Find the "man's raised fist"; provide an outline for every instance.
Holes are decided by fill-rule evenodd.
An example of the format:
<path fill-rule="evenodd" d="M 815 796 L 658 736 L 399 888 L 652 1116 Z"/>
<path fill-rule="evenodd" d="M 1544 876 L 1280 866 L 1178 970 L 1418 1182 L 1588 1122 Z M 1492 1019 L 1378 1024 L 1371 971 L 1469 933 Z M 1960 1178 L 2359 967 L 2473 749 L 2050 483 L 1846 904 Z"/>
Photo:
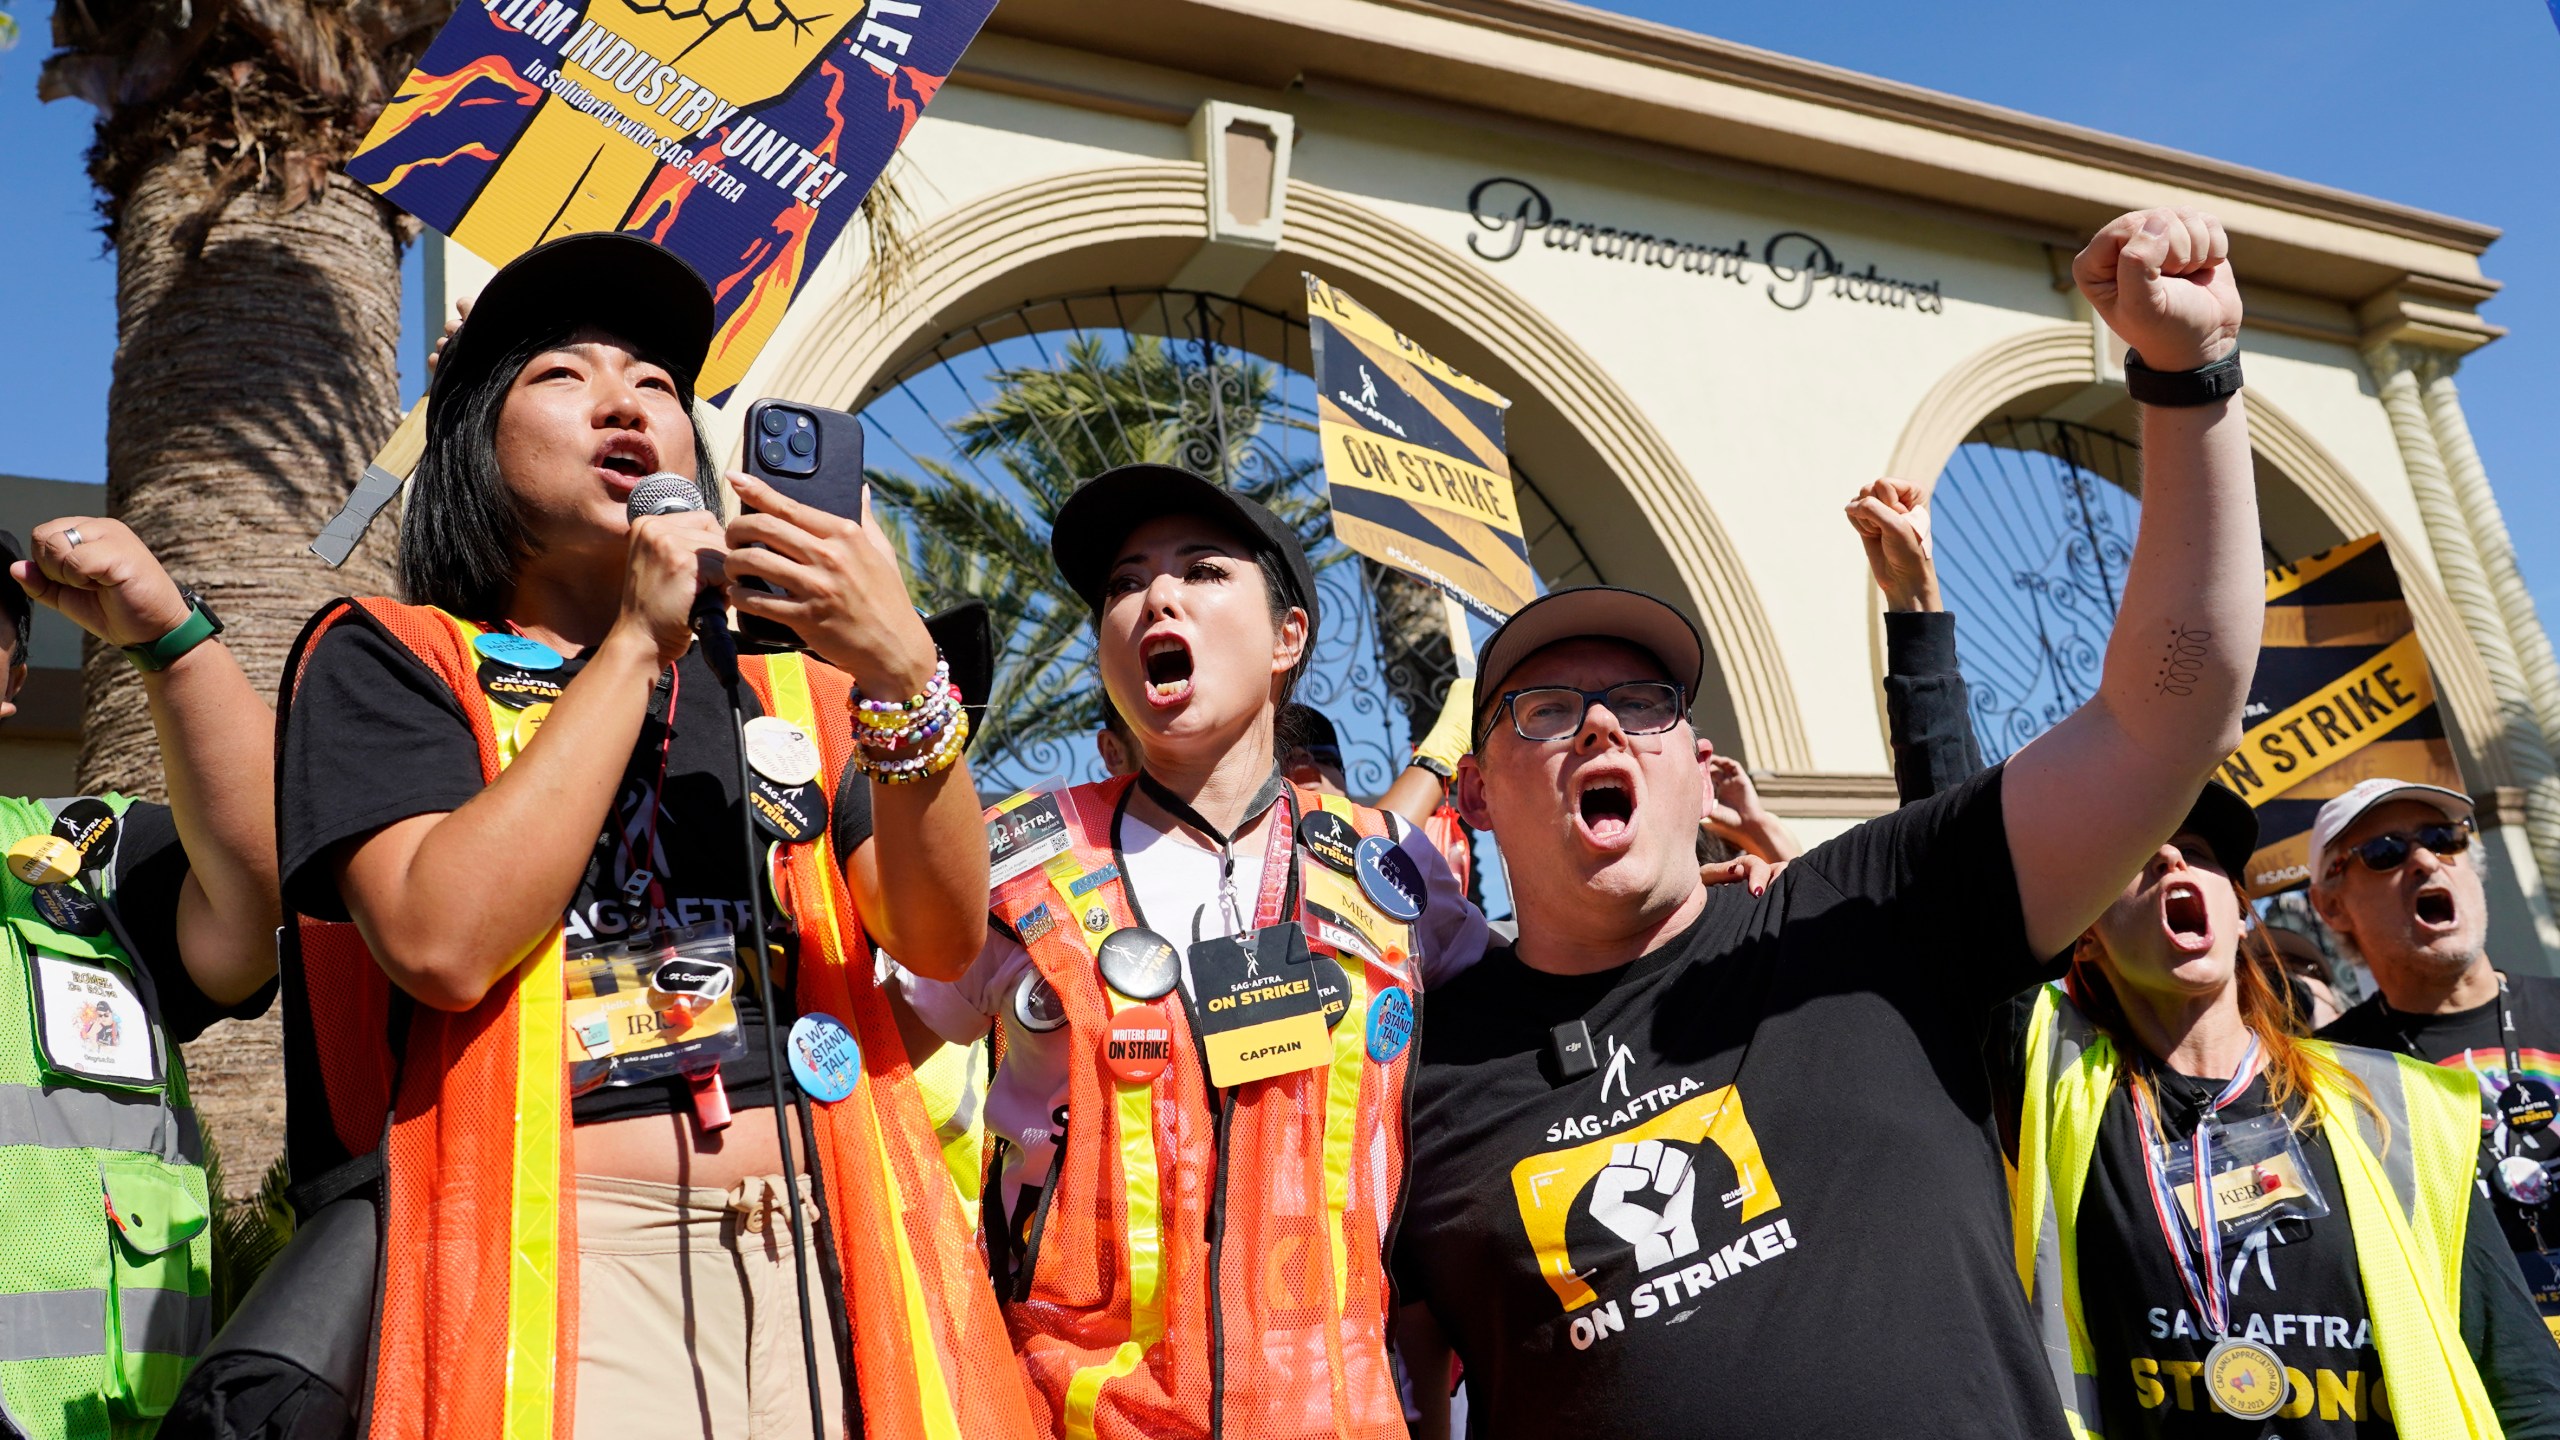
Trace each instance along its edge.
<path fill-rule="evenodd" d="M 2219 219 L 2188 207 L 2164 207 L 2124 214 L 2100 229 L 2073 262 L 2074 280 L 2100 318 L 2156 372 L 2189 371 L 2220 359 L 2235 349 L 2244 311 L 2228 259 L 2229 239 Z"/>

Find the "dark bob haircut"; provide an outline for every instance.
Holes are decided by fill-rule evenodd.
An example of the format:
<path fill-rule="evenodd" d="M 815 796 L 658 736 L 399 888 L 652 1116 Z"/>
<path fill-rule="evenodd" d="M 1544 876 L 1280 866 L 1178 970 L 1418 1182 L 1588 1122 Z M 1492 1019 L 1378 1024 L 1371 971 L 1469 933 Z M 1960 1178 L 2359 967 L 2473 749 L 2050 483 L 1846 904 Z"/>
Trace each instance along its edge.
<path fill-rule="evenodd" d="M 399 543 L 398 568 L 403 597 L 478 622 L 498 619 L 516 582 L 520 565 L 536 548 L 521 505 L 501 471 L 496 446 L 500 418 L 516 378 L 534 358 L 568 342 L 579 330 L 593 328 L 611 335 L 609 327 L 577 325 L 528 334 L 471 381 L 432 402 L 425 446 L 414 476 Z M 694 428 L 693 473 L 707 500 L 716 496 L 716 470 L 697 423 Z M 690 418 L 694 399 L 691 380 L 680 368 L 634 346 L 636 357 L 667 370 Z"/>

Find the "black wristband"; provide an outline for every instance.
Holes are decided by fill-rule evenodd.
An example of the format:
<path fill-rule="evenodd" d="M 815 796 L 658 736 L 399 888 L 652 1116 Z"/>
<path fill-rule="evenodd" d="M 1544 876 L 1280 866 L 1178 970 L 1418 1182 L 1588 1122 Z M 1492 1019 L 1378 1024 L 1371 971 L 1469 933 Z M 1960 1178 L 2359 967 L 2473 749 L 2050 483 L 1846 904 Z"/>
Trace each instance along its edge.
<path fill-rule="evenodd" d="M 1409 758 L 1409 768 L 1419 768 L 1435 776 L 1446 785 L 1454 781 L 1454 770 L 1435 758 L 1416 752 Z"/>
<path fill-rule="evenodd" d="M 2237 347 L 2220 359 L 2192 370 L 2162 373 L 2145 364 L 2137 352 L 2128 350 L 2124 364 L 2127 387 L 2132 398 L 2140 404 L 2164 407 L 2192 407 L 2215 403 L 2239 392 L 2244 386 Z"/>

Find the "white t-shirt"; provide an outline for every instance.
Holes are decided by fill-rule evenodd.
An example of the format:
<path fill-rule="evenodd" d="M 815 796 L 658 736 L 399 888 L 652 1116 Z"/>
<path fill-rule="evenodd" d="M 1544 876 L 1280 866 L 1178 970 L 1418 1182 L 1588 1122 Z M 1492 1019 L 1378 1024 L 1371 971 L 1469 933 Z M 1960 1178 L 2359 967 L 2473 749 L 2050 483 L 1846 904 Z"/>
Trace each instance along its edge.
<path fill-rule="evenodd" d="M 933 981 L 899 970 L 895 980 L 920 1018 L 944 1040 L 966 1045 L 985 1035 L 991 1023 L 1004 1026 L 1005 1062 L 989 1088 L 984 1112 L 990 1133 L 1006 1137 L 1016 1149 L 1000 1181 L 1007 1214 L 1013 1211 L 1022 1184 L 1044 1181 L 1051 1165 L 1058 1111 L 1067 1103 L 1071 1032 L 1066 1026 L 1041 1034 L 1023 1028 L 1014 1010 L 1014 994 L 1034 968 L 1028 950 L 1001 930 L 995 930 L 972 965 L 954 982 Z M 1189 983 L 1188 952 L 1194 940 L 1229 936 L 1250 920 L 1262 876 L 1270 825 L 1239 841 L 1234 853 L 1232 906 L 1220 895 L 1220 857 L 1205 838 L 1179 828 L 1163 829 L 1133 811 L 1122 815 L 1115 835 L 1122 853 L 1123 878 L 1142 924 L 1171 940 L 1183 958 L 1185 985 Z M 1427 990 L 1478 962 L 1488 946 L 1487 923 L 1423 831 L 1394 815 L 1386 816 L 1392 833 L 1426 878 L 1426 902 L 1414 933 L 1414 981 Z"/>

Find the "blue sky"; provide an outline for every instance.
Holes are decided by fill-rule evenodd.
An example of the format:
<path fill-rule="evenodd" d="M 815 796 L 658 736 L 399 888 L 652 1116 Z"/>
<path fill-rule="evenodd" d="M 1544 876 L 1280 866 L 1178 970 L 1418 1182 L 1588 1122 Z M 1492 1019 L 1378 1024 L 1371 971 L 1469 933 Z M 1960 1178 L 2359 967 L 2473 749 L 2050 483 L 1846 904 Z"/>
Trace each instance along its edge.
<path fill-rule="evenodd" d="M 2537 0 L 2424 7 L 2381 0 L 2266 0 L 2196 12 L 1971 0 L 1963 6 L 1837 2 L 1819 7 L 1620 0 L 1609 8 L 1759 46 L 2498 225 L 2508 233 L 2486 256 L 2487 271 L 2508 287 L 2483 313 L 2515 333 L 2467 361 L 2459 377 L 2472 425 L 2542 612 L 2560 624 L 2559 420 L 2547 388 L 2560 367 L 2560 32 Z M 0 472 L 87 481 L 104 479 L 104 402 L 114 344 L 113 265 L 103 252 L 82 165 L 92 113 L 76 101 L 37 105 L 33 87 L 50 15 L 43 0 L 15 0 L 25 37 L 0 63 L 0 193 L 12 198 L 0 256 Z M 415 389 L 418 352 L 414 306 L 402 359 Z"/>

